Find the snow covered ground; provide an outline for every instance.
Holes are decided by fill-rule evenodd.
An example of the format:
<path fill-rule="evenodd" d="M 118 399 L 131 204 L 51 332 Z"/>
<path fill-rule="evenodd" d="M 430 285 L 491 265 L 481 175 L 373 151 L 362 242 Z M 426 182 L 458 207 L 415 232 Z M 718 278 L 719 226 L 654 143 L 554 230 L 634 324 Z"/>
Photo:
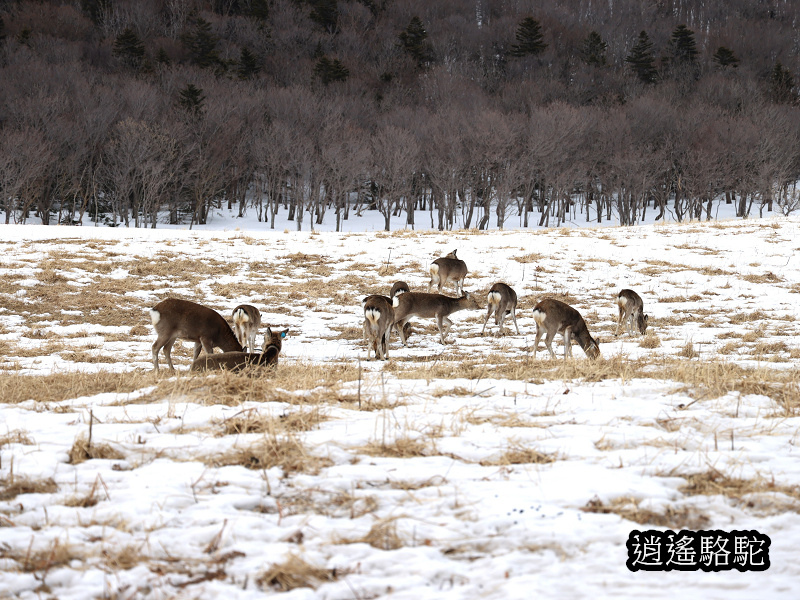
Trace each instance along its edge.
<path fill-rule="evenodd" d="M 0 225 L 0 597 L 79 599 L 96 598 L 414 598 L 795 598 L 800 568 L 800 502 L 798 334 L 800 279 L 798 220 L 786 219 L 525 231 L 299 232 L 219 218 L 216 228 L 139 230 Z M 256 304 L 269 325 L 290 328 L 277 374 L 265 377 L 189 375 L 190 344 L 174 351 L 178 373 L 151 374 L 152 329 L 145 310 L 170 294 L 202 302 L 226 315 L 240 302 Z M 520 335 L 497 336 L 493 321 L 481 337 L 485 312 L 456 312 L 448 345 L 442 346 L 432 324 L 417 320 L 407 349 L 393 336 L 389 362 L 365 361 L 360 300 L 402 279 L 424 292 L 430 261 L 456 248 L 470 269 L 465 286 L 483 299 L 494 281 L 504 281 L 517 289 Z M 755 530 L 770 537 L 770 568 L 762 572 L 630 572 L 626 544 L 632 530 Z M 551 360 L 542 346 L 534 358 L 532 307 L 547 294 L 579 308 L 604 355 L 594 364 L 575 346 L 573 361 Z M 647 337 L 616 336 L 616 293 L 625 286 L 639 291 L 651 320 Z"/>

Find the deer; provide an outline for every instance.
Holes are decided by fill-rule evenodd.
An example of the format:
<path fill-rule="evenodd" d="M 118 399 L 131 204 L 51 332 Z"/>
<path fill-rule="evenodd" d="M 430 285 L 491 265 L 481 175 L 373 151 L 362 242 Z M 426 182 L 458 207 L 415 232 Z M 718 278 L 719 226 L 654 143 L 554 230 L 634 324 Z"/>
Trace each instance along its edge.
<path fill-rule="evenodd" d="M 288 333 L 288 328 L 274 333 L 271 328 L 267 326 L 261 353 L 241 352 L 234 351 L 202 356 L 194 360 L 190 371 L 225 370 L 238 372 L 250 366 L 267 367 L 277 367 L 278 357 L 282 348 L 282 341 Z"/>
<path fill-rule="evenodd" d="M 364 336 L 368 343 L 367 357 L 369 360 L 370 350 L 374 351 L 374 360 L 388 360 L 388 347 L 390 336 L 394 322 L 394 310 L 391 299 L 382 295 L 371 295 L 364 298 L 362 302 L 364 313 Z"/>
<path fill-rule="evenodd" d="M 152 346 L 154 370 L 159 371 L 158 354 L 162 347 L 170 369 L 175 371 L 171 358 L 171 350 L 175 341 L 180 338 L 195 342 L 193 361 L 197 359 L 202 348 L 208 354 L 212 354 L 214 347 L 219 347 L 224 352 L 242 352 L 242 347 L 228 323 L 219 313 L 208 307 L 190 301 L 173 298 L 169 298 L 160 302 L 149 311 L 157 337 Z"/>
<path fill-rule="evenodd" d="M 255 347 L 257 330 L 261 324 L 261 314 L 257 307 L 247 304 L 236 306 L 232 313 L 233 328 L 237 339 L 244 349 L 253 352 Z"/>
<path fill-rule="evenodd" d="M 407 346 L 405 331 L 405 326 L 410 317 L 435 318 L 440 334 L 441 344 L 446 344 L 445 339 L 453 323 L 447 318 L 456 311 L 467 309 L 477 309 L 481 308 L 476 298 L 468 292 L 464 292 L 460 298 L 455 298 L 439 294 L 416 292 L 408 292 L 397 296 L 393 299 L 394 315 L 394 322 L 404 346 Z"/>
<path fill-rule="evenodd" d="M 430 271 L 431 279 L 428 285 L 427 293 L 431 293 L 431 289 L 434 285 L 438 285 L 438 291 L 441 295 L 442 287 L 449 282 L 453 282 L 455 286 L 457 296 L 463 296 L 463 283 L 468 271 L 465 262 L 457 258 L 455 249 L 444 257 L 434 260 L 430 267 Z"/>
<path fill-rule="evenodd" d="M 498 335 L 502 335 L 503 329 L 503 322 L 506 315 L 510 314 L 518 335 L 520 334 L 516 320 L 515 312 L 517 303 L 517 294 L 511 287 L 506 284 L 501 282 L 496 282 L 490 289 L 487 296 L 487 312 L 481 334 L 482 336 L 490 316 L 494 313 L 495 317 L 495 322 L 499 327 Z"/>
<path fill-rule="evenodd" d="M 635 291 L 628 289 L 624 289 L 619 292 L 616 300 L 619 310 L 619 314 L 617 327 L 615 335 L 619 335 L 620 326 L 625 322 L 627 326 L 628 335 L 633 335 L 634 325 L 640 334 L 644 336 L 648 323 L 649 316 L 643 313 L 643 300 Z"/>
<path fill-rule="evenodd" d="M 389 297 L 393 299 L 396 295 L 403 293 L 409 292 L 410 289 L 407 283 L 403 281 L 396 281 L 393 285 L 391 289 L 390 295 Z"/>
<path fill-rule="evenodd" d="M 536 324 L 536 336 L 534 344 L 534 359 L 542 336 L 546 333 L 545 344 L 552 358 L 556 357 L 552 347 L 552 341 L 556 333 L 563 334 L 565 350 L 564 358 L 572 357 L 571 346 L 572 339 L 576 340 L 589 358 L 594 359 L 598 358 L 600 354 L 598 342 L 591 336 L 584 320 L 578 311 L 567 304 L 554 299 L 544 299 L 533 308 L 533 318 Z"/>

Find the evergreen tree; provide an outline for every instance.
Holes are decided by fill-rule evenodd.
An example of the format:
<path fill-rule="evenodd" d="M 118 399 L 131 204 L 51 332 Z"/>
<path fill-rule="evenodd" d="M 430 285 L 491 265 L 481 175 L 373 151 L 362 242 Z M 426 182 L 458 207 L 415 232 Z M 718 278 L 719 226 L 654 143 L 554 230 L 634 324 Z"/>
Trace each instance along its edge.
<path fill-rule="evenodd" d="M 265 22 L 268 18 L 269 12 L 268 0 L 251 0 L 250 5 L 249 16 L 261 23 Z"/>
<path fill-rule="evenodd" d="M 117 37 L 113 45 L 112 54 L 117 57 L 124 63 L 133 68 L 139 68 L 145 55 L 145 49 L 144 45 L 134 30 L 128 27 Z"/>
<path fill-rule="evenodd" d="M 608 44 L 604 41 L 598 32 L 592 31 L 583 42 L 579 51 L 580 58 L 585 63 L 591 66 L 602 67 L 607 64 L 606 56 L 606 52 Z"/>
<path fill-rule="evenodd" d="M 195 23 L 195 29 L 191 32 L 181 35 L 181 40 L 191 55 L 193 62 L 202 68 L 224 68 L 216 47 L 219 38 L 211 32 L 211 23 L 198 16 Z"/>
<path fill-rule="evenodd" d="M 99 25 L 104 12 L 110 7 L 110 0 L 81 0 L 81 10 L 95 25 Z"/>
<path fill-rule="evenodd" d="M 722 67 L 725 68 L 730 66 L 734 68 L 738 66 L 739 60 L 730 49 L 724 46 L 720 46 L 712 57 L 713 61 Z"/>
<path fill-rule="evenodd" d="M 414 16 L 405 30 L 399 34 L 400 42 L 406 52 L 408 52 L 415 60 L 418 67 L 422 67 L 431 60 L 431 54 L 428 46 L 426 42 L 428 35 L 419 17 Z"/>
<path fill-rule="evenodd" d="M 646 84 L 655 84 L 658 80 L 658 72 L 655 66 L 655 60 L 652 48 L 653 44 L 645 31 L 641 31 L 637 41 L 624 61 L 629 64 L 631 69 L 640 81 Z"/>
<path fill-rule="evenodd" d="M 669 44 L 670 48 L 670 59 L 674 65 L 688 64 L 692 64 L 696 63 L 699 52 L 696 47 L 694 36 L 694 32 L 690 30 L 684 25 L 679 25 L 672 33 Z"/>
<path fill-rule="evenodd" d="M 167 66 L 171 65 L 171 60 L 165 49 L 162 47 L 160 47 L 156 54 L 155 59 L 158 65 Z"/>
<path fill-rule="evenodd" d="M 24 27 L 17 36 L 17 41 L 20 45 L 24 45 L 30 47 L 31 43 L 30 41 L 32 36 L 32 30 L 28 27 Z"/>
<path fill-rule="evenodd" d="M 312 21 L 329 33 L 335 33 L 338 29 L 338 23 L 339 13 L 337 0 L 312 0 L 312 10 L 309 16 Z"/>
<path fill-rule="evenodd" d="M 237 69 L 237 73 L 240 79 L 245 80 L 249 80 L 258 74 L 261 69 L 257 56 L 248 49 L 247 47 L 241 48 L 239 64 Z"/>
<path fill-rule="evenodd" d="M 789 69 L 783 66 L 780 61 L 776 61 L 770 76 L 770 81 L 772 96 L 775 101 L 779 103 L 793 104 L 799 99 L 796 91 L 793 77 Z"/>
<path fill-rule="evenodd" d="M 337 59 L 330 60 L 327 56 L 320 57 L 313 70 L 315 76 L 319 78 L 322 82 L 326 86 L 334 82 L 341 82 L 346 81 L 349 76 L 349 70 Z"/>
<path fill-rule="evenodd" d="M 182 107 L 189 113 L 195 115 L 202 114 L 205 97 L 201 89 L 189 83 L 184 89 L 179 92 L 178 104 Z"/>
<path fill-rule="evenodd" d="M 2 44 L 5 40 L 6 36 L 5 29 L 5 25 L 2 17 L 0 14 L 0 44 Z"/>
<path fill-rule="evenodd" d="M 546 49 L 548 44 L 544 43 L 540 23 L 531 17 L 527 17 L 520 22 L 515 37 L 518 43 L 511 46 L 511 55 L 517 57 L 521 57 L 529 55 L 538 55 Z"/>

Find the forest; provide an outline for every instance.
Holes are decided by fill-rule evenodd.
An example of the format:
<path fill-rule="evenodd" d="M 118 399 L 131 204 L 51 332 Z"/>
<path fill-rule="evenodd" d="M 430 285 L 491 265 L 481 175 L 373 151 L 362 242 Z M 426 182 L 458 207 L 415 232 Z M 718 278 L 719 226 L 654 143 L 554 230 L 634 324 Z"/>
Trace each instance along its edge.
<path fill-rule="evenodd" d="M 282 210 L 302 230 L 334 215 L 337 228 L 354 211 L 380 211 L 386 229 L 425 223 L 439 229 L 503 227 L 510 215 L 519 215 L 523 226 L 558 226 L 568 220 L 630 224 L 667 215 L 676 220 L 712 218 L 715 203 L 732 203 L 739 218 L 799 209 L 800 145 L 800 3 L 788 0 L 323 0 L 0 0 L 0 211 L 5 223 L 90 224 L 155 227 L 160 223 L 203 225 L 216 206 L 255 212 L 268 228 Z"/>

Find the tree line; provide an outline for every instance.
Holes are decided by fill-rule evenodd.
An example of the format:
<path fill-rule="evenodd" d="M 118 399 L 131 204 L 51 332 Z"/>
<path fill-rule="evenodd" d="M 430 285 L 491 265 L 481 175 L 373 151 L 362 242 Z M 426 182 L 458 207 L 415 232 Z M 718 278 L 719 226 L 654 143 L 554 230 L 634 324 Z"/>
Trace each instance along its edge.
<path fill-rule="evenodd" d="M 545 4 L 520 0 L 349 0 L 82 0 L 78 2 L 20 0 L 0 3 L 0 202 L 6 224 L 38 217 L 46 224 L 91 222 L 156 227 L 158 222 L 205 224 L 214 206 L 254 212 L 270 227 L 282 210 L 301 228 L 312 227 L 333 213 L 337 227 L 354 212 L 379 211 L 387 229 L 399 222 L 440 228 L 504 226 L 512 214 L 524 225 L 559 225 L 568 220 L 638 222 L 648 217 L 713 218 L 718 203 L 734 204 L 737 216 L 794 211 L 800 204 L 796 183 L 800 177 L 800 103 L 794 78 L 800 64 L 799 6 L 787 0 L 675 0 L 595 2 L 588 0 L 556 0 Z"/>

